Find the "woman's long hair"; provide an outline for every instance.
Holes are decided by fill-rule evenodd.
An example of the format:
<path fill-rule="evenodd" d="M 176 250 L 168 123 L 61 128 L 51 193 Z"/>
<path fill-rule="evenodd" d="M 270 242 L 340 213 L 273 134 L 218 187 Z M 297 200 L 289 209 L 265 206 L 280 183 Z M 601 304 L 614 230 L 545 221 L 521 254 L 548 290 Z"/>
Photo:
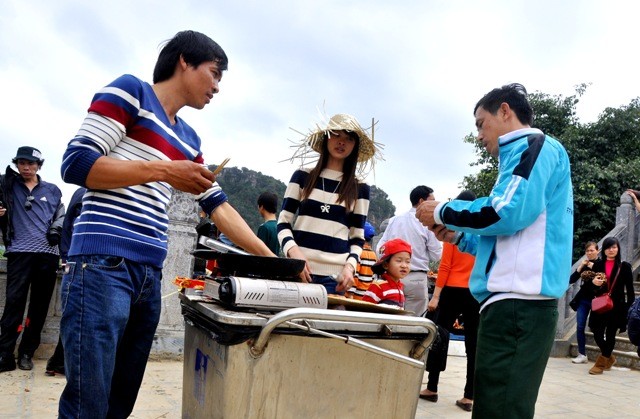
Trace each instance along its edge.
<path fill-rule="evenodd" d="M 338 193 L 338 203 L 345 202 L 345 206 L 349 211 L 356 202 L 358 195 L 358 181 L 355 175 L 356 171 L 360 140 L 357 134 L 352 131 L 345 131 L 349 136 L 355 140 L 355 144 L 352 153 L 345 158 L 342 170 L 343 174 L 341 182 L 336 192 Z M 305 185 L 302 192 L 302 200 L 307 199 L 310 195 L 316 184 L 322 171 L 326 166 L 329 158 L 328 143 L 328 135 L 326 132 L 323 137 L 322 151 L 316 165 L 310 172 L 307 183 Z"/>
<path fill-rule="evenodd" d="M 617 238 L 613 237 L 608 237 L 604 239 L 602 246 L 601 253 L 600 257 L 602 261 L 606 261 L 607 257 L 604 251 L 617 244 L 618 249 L 618 253 L 615 257 L 615 265 L 618 266 L 621 262 L 620 248 L 620 244 Z"/>

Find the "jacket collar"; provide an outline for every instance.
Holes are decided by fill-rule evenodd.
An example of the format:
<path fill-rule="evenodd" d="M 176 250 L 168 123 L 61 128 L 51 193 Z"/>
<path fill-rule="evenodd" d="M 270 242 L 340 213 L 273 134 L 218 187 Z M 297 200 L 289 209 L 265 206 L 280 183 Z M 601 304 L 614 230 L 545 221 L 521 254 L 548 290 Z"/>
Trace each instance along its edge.
<path fill-rule="evenodd" d="M 499 137 L 498 142 L 500 148 L 505 147 L 511 144 L 524 137 L 534 134 L 543 134 L 541 130 L 535 128 L 527 127 L 529 128 L 524 128 L 512 131 Z"/>

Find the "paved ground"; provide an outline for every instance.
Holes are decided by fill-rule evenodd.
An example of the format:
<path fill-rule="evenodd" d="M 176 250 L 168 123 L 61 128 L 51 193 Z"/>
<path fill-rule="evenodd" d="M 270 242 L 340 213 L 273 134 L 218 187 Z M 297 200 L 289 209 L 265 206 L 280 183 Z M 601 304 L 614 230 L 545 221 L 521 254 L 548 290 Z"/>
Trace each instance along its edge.
<path fill-rule="evenodd" d="M 591 376 L 587 373 L 591 364 L 574 365 L 569 358 L 550 358 L 535 412 L 537 418 L 560 418 L 564 419 L 579 418 L 640 418 L 640 371 L 616 367 L 600 376 Z M 16 371 L 0 374 L 0 418 L 56 418 L 57 402 L 65 382 L 64 376 L 49 377 L 44 374 L 45 360 L 35 360 L 34 371 Z M 143 385 L 132 418 L 181 418 L 182 378 L 182 361 L 149 361 Z M 439 400 L 436 404 L 420 399 L 416 418 L 470 418 L 470 413 L 463 411 L 454 405 L 456 399 L 462 396 L 465 372 L 465 358 L 458 356 L 450 356 L 447 363 L 447 370 L 442 373 L 439 388 Z"/>

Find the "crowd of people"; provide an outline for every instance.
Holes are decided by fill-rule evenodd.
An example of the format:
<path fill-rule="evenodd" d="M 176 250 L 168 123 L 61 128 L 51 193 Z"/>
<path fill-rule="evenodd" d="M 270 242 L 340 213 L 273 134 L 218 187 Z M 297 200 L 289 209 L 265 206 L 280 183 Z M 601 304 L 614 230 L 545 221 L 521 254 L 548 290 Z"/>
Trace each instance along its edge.
<path fill-rule="evenodd" d="M 61 170 L 64 181 L 80 187 L 66 215 L 59 188 L 36 175 L 45 160 L 37 148 L 20 146 L 13 161 L 18 172 L 9 167 L 0 180 L 0 218 L 7 259 L 7 300 L 0 324 L 0 371 L 30 370 L 53 291 L 58 267 L 64 268 L 60 297 L 64 300 L 58 348 L 46 366 L 48 374 L 64 373 L 67 381 L 59 402 L 59 417 L 126 417 L 132 412 L 160 316 L 160 283 L 167 250 L 168 208 L 172 188 L 194 194 L 203 215 L 197 231 L 209 231 L 213 225 L 233 243 L 256 255 L 302 259 L 305 263 L 299 279 L 324 286 L 329 294 L 341 294 L 370 303 L 396 306 L 415 316 L 431 316 L 441 330 L 454 333 L 454 323 L 463 323 L 468 372 L 463 397 L 454 403 L 475 418 L 533 417 L 538 392 L 554 341 L 559 303 L 571 283 L 580 281 L 580 289 L 572 304 L 577 312 L 578 363 L 586 363 L 585 332 L 587 321 L 601 352 L 589 374 L 601 374 L 616 363 L 613 348 L 616 334 L 626 329 L 626 313 L 634 298 L 631 266 L 620 258 L 620 243 L 612 236 L 605 239 L 598 259 L 598 244 L 587 242 L 585 260 L 572 275 L 573 197 L 568 154 L 560 142 L 532 126 L 533 112 L 524 86 L 512 83 L 492 90 L 480 99 L 473 110 L 479 141 L 500 164 L 496 183 L 488 196 L 477 197 L 468 190 L 450 202 L 437 201 L 431 188 L 420 184 L 410 192 L 411 209 L 391 219 L 374 249 L 370 245 L 376 229 L 368 222 L 370 188 L 361 177 L 381 154 L 371 132 L 349 114 L 337 114 L 305 135 L 295 156 L 316 156 L 315 164 L 295 170 L 286 189 L 278 215 L 278 195 L 268 191 L 257 197 L 257 208 L 264 221 L 255 234 L 229 202 L 215 175 L 205 166 L 199 136 L 177 113 L 184 107 L 202 109 L 214 98 L 229 60 L 217 42 L 200 32 L 180 31 L 160 51 L 150 84 L 130 74 L 119 77 L 95 93 L 82 125 L 65 150 Z M 439 373 L 445 368 L 430 368 L 428 385 L 416 397 L 437 403 Z M 433 296 L 429 298 L 428 273 L 435 262 L 441 262 Z M 609 311 L 591 305 L 599 297 L 611 297 Z M 638 197 L 633 190 L 628 191 L 640 212 Z M 13 353 L 20 333 L 17 362 Z M 23 320 L 29 290 L 29 311 Z"/>

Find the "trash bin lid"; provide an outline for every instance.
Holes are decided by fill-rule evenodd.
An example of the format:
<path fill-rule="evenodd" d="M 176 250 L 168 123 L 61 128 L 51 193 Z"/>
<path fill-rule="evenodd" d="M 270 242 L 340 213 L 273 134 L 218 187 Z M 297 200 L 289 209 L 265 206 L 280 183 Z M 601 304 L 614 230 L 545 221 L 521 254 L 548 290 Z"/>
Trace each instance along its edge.
<path fill-rule="evenodd" d="M 180 297 L 182 303 L 211 321 L 225 324 L 226 326 L 248 327 L 254 326 L 263 327 L 269 319 L 263 314 L 247 311 L 230 310 L 211 300 L 200 295 L 188 295 L 181 292 Z M 420 336 L 428 336 L 428 331 L 424 327 L 403 325 L 391 325 L 372 323 L 344 322 L 325 320 L 307 320 L 310 327 L 330 332 L 353 332 L 358 334 L 377 335 L 381 338 L 397 338 L 403 335 Z M 298 330 L 296 327 L 283 324 L 278 329 Z"/>

